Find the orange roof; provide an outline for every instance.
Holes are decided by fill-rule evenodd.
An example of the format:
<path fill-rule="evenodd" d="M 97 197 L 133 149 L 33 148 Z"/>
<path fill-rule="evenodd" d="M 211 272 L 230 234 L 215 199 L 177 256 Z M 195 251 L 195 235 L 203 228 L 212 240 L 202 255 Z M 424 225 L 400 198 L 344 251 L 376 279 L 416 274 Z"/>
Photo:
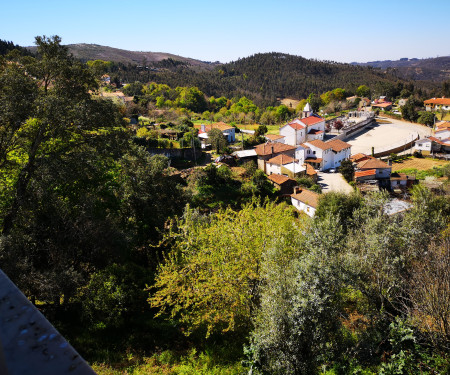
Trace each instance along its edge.
<path fill-rule="evenodd" d="M 338 152 L 351 147 L 351 145 L 341 140 L 337 139 L 335 140 L 330 140 L 325 143 L 332 146 L 333 151 Z"/>
<path fill-rule="evenodd" d="M 274 154 L 279 153 L 281 153 L 287 151 L 295 150 L 296 148 L 297 147 L 277 142 L 266 142 L 268 143 L 261 144 L 255 147 L 255 152 L 256 150 L 257 155 L 261 156 Z"/>
<path fill-rule="evenodd" d="M 332 146 L 331 145 L 327 143 L 322 141 L 323 140 L 314 140 L 312 141 L 307 141 L 306 143 L 310 144 L 314 146 L 323 150 L 326 150 L 332 148 Z"/>
<path fill-rule="evenodd" d="M 450 122 L 446 121 L 440 121 L 435 124 L 436 128 L 435 132 L 436 131 L 437 132 L 446 130 L 450 128 Z"/>
<path fill-rule="evenodd" d="M 378 107 L 385 108 L 393 105 L 392 104 L 391 102 L 381 102 L 383 103 L 373 104 L 372 107 Z"/>
<path fill-rule="evenodd" d="M 272 174 L 268 176 L 268 179 L 277 184 L 280 185 L 289 181 L 296 183 L 296 181 L 286 176 L 277 174 Z"/>
<path fill-rule="evenodd" d="M 373 158 L 373 157 L 362 153 L 358 153 L 358 154 L 351 155 L 349 159 L 353 162 L 356 163 L 360 162 L 361 161 Z"/>
<path fill-rule="evenodd" d="M 300 130 L 305 128 L 306 126 L 305 124 L 301 123 L 299 119 L 296 119 L 291 122 L 285 125 L 285 126 L 287 125 L 291 127 L 296 130 Z"/>
<path fill-rule="evenodd" d="M 323 159 L 321 158 L 307 158 L 306 157 L 305 162 L 321 163 Z"/>
<path fill-rule="evenodd" d="M 282 165 L 289 164 L 294 162 L 294 158 L 284 154 L 280 154 L 268 160 L 268 163 L 276 164 L 278 165 Z M 296 158 L 295 161 L 297 161 Z"/>
<path fill-rule="evenodd" d="M 450 105 L 450 98 L 434 98 L 424 101 L 425 104 L 429 104 L 446 105 Z"/>
<path fill-rule="evenodd" d="M 370 158 L 372 159 L 365 160 L 361 162 L 358 163 L 357 166 L 360 169 L 373 169 L 392 168 L 388 164 L 382 161 L 375 158 Z"/>
<path fill-rule="evenodd" d="M 274 134 L 266 134 L 265 137 L 266 138 L 270 140 L 275 140 L 285 138 L 285 136 Z"/>
<path fill-rule="evenodd" d="M 314 116 L 305 117 L 307 118 L 302 118 L 300 121 L 308 126 L 310 126 L 323 121 L 325 120 L 323 118 L 319 116 L 313 115 Z"/>
<path fill-rule="evenodd" d="M 441 145 L 444 145 L 449 146 L 450 144 L 448 140 L 448 139 L 443 140 L 433 137 L 428 137 L 428 139 Z"/>
<path fill-rule="evenodd" d="M 318 206 L 318 202 L 319 194 L 316 193 L 308 190 L 302 189 L 299 193 L 293 194 L 290 196 L 293 198 L 310 206 L 314 208 Z"/>
<path fill-rule="evenodd" d="M 306 174 L 310 176 L 317 175 L 317 173 L 313 167 L 309 164 L 305 164 L 306 166 Z"/>
<path fill-rule="evenodd" d="M 359 171 L 355 172 L 354 177 L 355 175 L 355 178 L 361 177 L 372 176 L 376 175 L 376 169 L 369 169 L 371 170 Z"/>

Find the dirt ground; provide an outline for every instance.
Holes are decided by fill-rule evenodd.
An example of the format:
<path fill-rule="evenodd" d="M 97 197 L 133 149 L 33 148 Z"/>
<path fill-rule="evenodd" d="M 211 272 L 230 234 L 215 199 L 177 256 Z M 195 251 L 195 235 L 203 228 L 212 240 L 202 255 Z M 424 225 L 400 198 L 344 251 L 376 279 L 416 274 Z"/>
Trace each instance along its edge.
<path fill-rule="evenodd" d="M 283 104 L 287 106 L 289 108 L 292 103 L 292 108 L 294 108 L 295 109 L 297 105 L 298 105 L 300 101 L 294 99 L 288 98 L 286 98 L 281 100 L 281 104 Z"/>
<path fill-rule="evenodd" d="M 419 170 L 426 170 L 434 168 L 432 167 L 437 167 L 442 166 L 448 163 L 448 161 L 426 158 L 411 158 L 397 163 L 393 163 L 392 170 L 393 171 L 404 169 L 413 168 Z"/>

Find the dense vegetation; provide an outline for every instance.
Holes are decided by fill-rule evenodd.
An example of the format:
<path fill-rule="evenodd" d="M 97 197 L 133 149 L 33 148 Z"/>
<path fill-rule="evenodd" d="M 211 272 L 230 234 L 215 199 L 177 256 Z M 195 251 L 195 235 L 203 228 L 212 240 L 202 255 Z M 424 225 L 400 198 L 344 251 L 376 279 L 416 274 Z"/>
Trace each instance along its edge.
<path fill-rule="evenodd" d="M 100 374 L 131 373 L 169 373 L 236 374 L 250 371 L 254 374 L 432 374 L 449 372 L 450 324 L 450 251 L 448 238 L 450 206 L 449 196 L 438 196 L 419 185 L 412 192 L 412 209 L 398 216 L 388 216 L 383 209 L 387 194 L 327 194 L 320 198 L 315 220 L 298 214 L 291 206 L 278 200 L 263 172 L 250 162 L 237 172 L 224 165 L 191 169 L 186 177 L 171 167 L 165 156 L 151 156 L 137 141 L 123 117 L 128 110 L 96 95 L 100 72 L 70 56 L 58 37 L 37 37 L 37 57 L 12 54 L 0 59 L 0 266 L 22 290 L 44 312 Z M 212 105 L 193 88 L 151 84 L 139 86 L 138 100 L 170 100 L 183 113 L 199 103 Z M 241 112 L 256 112 L 256 105 L 244 97 L 223 105 L 228 110 L 239 107 Z M 324 101 L 344 94 L 339 88 L 318 99 Z M 177 124 L 191 134 L 192 123 L 184 117 Z"/>

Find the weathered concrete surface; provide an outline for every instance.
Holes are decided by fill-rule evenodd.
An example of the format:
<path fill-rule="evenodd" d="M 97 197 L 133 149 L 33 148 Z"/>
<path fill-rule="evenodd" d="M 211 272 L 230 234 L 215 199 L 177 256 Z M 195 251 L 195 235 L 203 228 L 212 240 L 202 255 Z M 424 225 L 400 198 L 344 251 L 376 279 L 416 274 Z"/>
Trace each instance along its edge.
<path fill-rule="evenodd" d="M 334 192 L 341 192 L 349 194 L 354 190 L 347 182 L 340 173 L 336 173 L 318 172 L 318 183 L 321 185 L 323 193 Z"/>
<path fill-rule="evenodd" d="M 87 375 L 96 374 L 93 370 L 75 350 L 22 293 L 10 279 L 0 269 L 0 375 L 58 375 L 62 374 Z"/>

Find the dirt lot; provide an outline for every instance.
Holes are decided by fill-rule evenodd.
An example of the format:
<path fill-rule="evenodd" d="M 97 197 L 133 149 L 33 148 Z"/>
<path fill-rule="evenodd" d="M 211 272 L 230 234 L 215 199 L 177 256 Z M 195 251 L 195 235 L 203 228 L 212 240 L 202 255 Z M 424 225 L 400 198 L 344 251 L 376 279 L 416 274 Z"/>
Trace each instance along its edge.
<path fill-rule="evenodd" d="M 435 159 L 425 158 L 411 158 L 398 163 L 394 163 L 393 166 L 392 171 L 395 171 L 403 169 L 413 168 L 419 170 L 426 170 L 431 169 L 434 167 L 442 166 L 448 163 L 447 161 Z"/>
<path fill-rule="evenodd" d="M 281 104 L 283 104 L 290 108 L 291 104 L 293 109 L 294 108 L 295 109 L 299 102 L 299 101 L 294 99 L 288 98 L 286 98 L 281 100 Z"/>

